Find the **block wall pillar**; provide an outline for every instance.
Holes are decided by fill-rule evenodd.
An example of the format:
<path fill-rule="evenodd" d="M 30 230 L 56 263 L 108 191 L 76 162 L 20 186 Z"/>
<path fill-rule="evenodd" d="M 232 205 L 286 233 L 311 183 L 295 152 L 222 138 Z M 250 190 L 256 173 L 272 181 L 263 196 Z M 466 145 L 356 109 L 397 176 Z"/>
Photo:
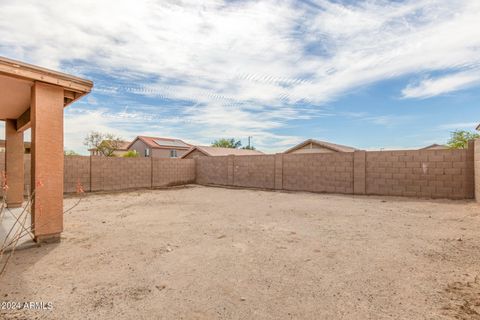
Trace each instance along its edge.
<path fill-rule="evenodd" d="M 366 194 L 366 151 L 355 151 L 353 157 L 354 155 L 354 166 L 353 170 L 354 172 L 353 177 L 354 175 L 353 184 L 353 194 Z"/>
<path fill-rule="evenodd" d="M 474 194 L 476 201 L 480 203 L 480 139 L 476 139 L 473 143 L 474 147 L 473 146 L 474 162 L 474 174 L 473 172 L 474 180 Z"/>
<path fill-rule="evenodd" d="M 21 207 L 24 197 L 24 137 L 23 132 L 17 132 L 16 125 L 16 120 L 10 119 L 5 120 L 5 134 L 6 146 L 5 163 L 6 175 L 8 190 L 6 193 L 7 207 Z"/>
<path fill-rule="evenodd" d="M 234 155 L 230 155 L 228 156 L 227 157 L 227 176 L 228 174 L 227 181 L 227 185 L 232 186 L 234 185 L 234 173 L 235 157 Z"/>
<path fill-rule="evenodd" d="M 283 189 L 283 154 L 279 153 L 275 155 L 275 171 L 274 175 L 275 187 L 276 190 L 280 190 Z"/>

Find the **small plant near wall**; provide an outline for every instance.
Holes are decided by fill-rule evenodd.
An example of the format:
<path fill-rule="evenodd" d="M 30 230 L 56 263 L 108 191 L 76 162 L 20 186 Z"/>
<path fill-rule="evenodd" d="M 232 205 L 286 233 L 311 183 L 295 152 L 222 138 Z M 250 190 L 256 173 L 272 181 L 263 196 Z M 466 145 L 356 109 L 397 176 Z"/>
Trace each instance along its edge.
<path fill-rule="evenodd" d="M 123 157 L 128 158 L 130 158 L 139 157 L 139 153 L 135 150 L 130 150 L 124 154 Z"/>
<path fill-rule="evenodd" d="M 81 155 L 76 152 L 72 150 L 65 150 L 64 153 L 65 156 L 78 156 Z"/>

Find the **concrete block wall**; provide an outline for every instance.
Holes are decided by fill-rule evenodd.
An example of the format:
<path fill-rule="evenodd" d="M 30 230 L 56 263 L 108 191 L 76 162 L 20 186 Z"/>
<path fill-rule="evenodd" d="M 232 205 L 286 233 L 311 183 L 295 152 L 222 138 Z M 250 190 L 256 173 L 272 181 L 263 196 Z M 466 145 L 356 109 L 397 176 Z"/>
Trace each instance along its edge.
<path fill-rule="evenodd" d="M 474 142 L 474 192 L 475 198 L 477 202 L 480 202 L 480 139 L 476 139 Z"/>
<path fill-rule="evenodd" d="M 196 183 L 204 185 L 208 184 L 219 185 L 228 185 L 229 179 L 229 159 L 225 156 L 220 157 L 200 157 L 195 159 L 196 163 Z"/>
<path fill-rule="evenodd" d="M 269 189 L 356 194 L 403 196 L 433 198 L 468 199 L 474 198 L 474 191 L 477 190 L 476 198 L 480 200 L 480 142 L 476 141 L 477 149 L 471 141 L 468 149 L 452 150 L 427 150 L 381 151 L 376 152 L 358 151 L 352 153 L 286 154 L 249 156 L 206 157 L 196 159 L 197 178 L 196 182 L 200 184 L 226 185 Z"/>
<path fill-rule="evenodd" d="M 161 187 L 195 182 L 199 184 L 226 185 L 270 189 L 355 194 L 386 195 L 437 198 L 466 199 L 475 198 L 480 202 L 480 139 L 469 143 L 469 148 L 460 150 L 426 150 L 390 151 L 318 154 L 285 154 L 244 156 L 202 157 L 195 159 L 120 158 L 69 156 L 65 158 L 64 186 L 65 192 L 75 192 L 78 181 L 82 184 L 85 191 L 108 191 L 141 188 Z M 25 191 L 29 190 L 30 178 L 30 155 L 25 155 Z M 4 153 L 0 153 L 0 171 L 5 169 Z"/>
<path fill-rule="evenodd" d="M 125 158 L 107 157 L 93 156 L 91 159 L 91 191 L 109 191 L 140 188 L 150 188 L 152 183 L 151 172 L 151 159 L 142 157 L 138 158 Z"/>
<path fill-rule="evenodd" d="M 233 168 L 233 186 L 248 187 L 254 187 L 268 189 L 275 189 L 275 155 L 254 155 L 252 156 L 247 156 L 229 157 L 233 160 L 232 164 Z"/>
<path fill-rule="evenodd" d="M 85 192 L 91 191 L 91 164 L 90 157 L 78 156 L 65 156 L 64 159 L 64 192 L 67 193 L 77 192 L 77 185 L 80 184 Z"/>
<path fill-rule="evenodd" d="M 146 158 L 114 158 L 79 156 L 66 156 L 64 159 L 64 193 L 75 193 L 79 182 L 85 192 L 94 191 L 106 191 L 123 190 L 139 188 L 146 188 L 163 187 L 191 183 L 195 182 L 195 160 L 191 159 L 168 159 Z M 24 154 L 25 181 L 25 195 L 28 195 L 30 191 L 30 178 L 31 158 L 29 154 Z M 5 170 L 5 160 L 4 153 L 0 151 L 0 171 Z M 4 191 L 0 189 L 0 197 Z"/>
<path fill-rule="evenodd" d="M 195 181 L 195 160 L 191 159 L 180 160 L 178 159 L 171 159 L 151 158 L 152 166 L 152 187 L 162 187 L 185 184 L 192 183 Z"/>
<path fill-rule="evenodd" d="M 470 169 L 474 162 L 469 157 L 470 149 L 462 150 L 423 150 L 399 151 L 367 152 L 366 157 L 366 194 L 401 196 L 438 198 L 464 199 L 473 197 L 473 173 Z"/>
<path fill-rule="evenodd" d="M 287 154 L 283 155 L 283 189 L 288 190 L 340 193 L 353 193 L 353 153 L 318 153 L 314 154 Z"/>

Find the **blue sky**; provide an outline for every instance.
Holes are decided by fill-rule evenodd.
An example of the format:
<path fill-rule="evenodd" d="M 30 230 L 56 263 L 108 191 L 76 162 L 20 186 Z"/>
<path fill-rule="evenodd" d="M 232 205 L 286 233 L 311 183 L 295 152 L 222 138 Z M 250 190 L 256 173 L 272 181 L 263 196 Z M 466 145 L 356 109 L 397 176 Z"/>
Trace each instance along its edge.
<path fill-rule="evenodd" d="M 65 110 L 65 148 L 84 153 L 83 138 L 92 130 L 114 133 L 128 140 L 140 135 L 176 137 L 195 144 L 208 144 L 220 137 L 234 137 L 246 143 L 248 136 L 253 136 L 254 146 L 269 153 L 281 151 L 309 137 L 367 149 L 414 148 L 447 141 L 450 131 L 457 129 L 473 129 L 480 119 L 480 2 L 476 0 L 356 1 L 154 1 L 59 1 L 3 0 L 0 4 L 0 55 L 44 66 L 85 77 L 94 81 L 95 87 L 90 95 Z"/>

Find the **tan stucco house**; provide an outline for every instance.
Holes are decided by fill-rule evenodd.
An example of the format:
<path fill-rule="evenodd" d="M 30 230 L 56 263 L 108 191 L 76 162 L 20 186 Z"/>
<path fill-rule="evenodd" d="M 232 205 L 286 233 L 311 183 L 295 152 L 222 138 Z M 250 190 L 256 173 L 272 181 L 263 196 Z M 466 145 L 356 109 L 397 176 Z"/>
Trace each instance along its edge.
<path fill-rule="evenodd" d="M 132 142 L 128 141 L 119 141 L 118 144 L 117 148 L 113 151 L 113 156 L 120 157 L 124 155 L 124 154 L 128 152 L 128 148 Z M 91 156 L 103 156 L 102 152 L 101 152 L 96 148 L 92 148 L 87 151 L 89 151 Z M 110 142 L 105 140 L 101 142 L 104 143 L 108 143 Z"/>
<path fill-rule="evenodd" d="M 307 153 L 322 153 L 345 152 L 353 152 L 358 149 L 351 147 L 343 145 L 331 143 L 329 142 L 312 139 L 309 139 L 283 152 L 286 154 Z"/>
<path fill-rule="evenodd" d="M 264 154 L 257 150 L 242 149 L 228 148 L 217 147 L 207 146 L 195 146 L 182 156 L 183 159 L 192 159 L 200 157 L 211 156 L 222 156 L 233 155 L 237 156 L 246 155 L 259 155 Z"/>
<path fill-rule="evenodd" d="M 137 136 L 130 144 L 128 147 L 128 150 L 134 150 L 142 157 L 169 158 L 180 158 L 193 146 L 179 139 L 166 138 L 160 137 L 155 137 Z"/>

